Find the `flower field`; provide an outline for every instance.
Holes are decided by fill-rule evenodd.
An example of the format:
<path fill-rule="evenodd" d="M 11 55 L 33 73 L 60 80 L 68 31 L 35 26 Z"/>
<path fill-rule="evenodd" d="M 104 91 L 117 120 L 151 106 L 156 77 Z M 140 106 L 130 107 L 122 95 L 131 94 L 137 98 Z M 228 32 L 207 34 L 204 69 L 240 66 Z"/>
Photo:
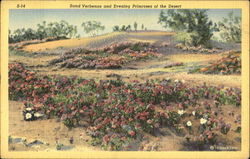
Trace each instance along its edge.
<path fill-rule="evenodd" d="M 197 86 L 186 82 L 172 79 L 156 80 L 148 80 L 144 82 L 132 81 L 128 83 L 121 80 L 102 80 L 98 81 L 85 79 L 77 77 L 71 77 L 55 75 L 52 76 L 40 75 L 20 63 L 13 63 L 9 65 L 9 99 L 21 101 L 26 105 L 23 111 L 25 120 L 33 120 L 34 113 L 44 114 L 43 118 L 57 118 L 69 128 L 80 126 L 84 123 L 87 124 L 86 130 L 92 138 L 91 144 L 101 146 L 106 150 L 130 150 L 130 143 L 134 141 L 142 141 L 145 134 L 150 134 L 154 135 L 160 129 L 166 127 L 185 139 L 184 145 L 191 146 L 196 150 L 203 150 L 223 139 L 229 132 L 240 133 L 241 125 L 241 116 L 232 111 L 228 112 L 235 120 L 233 126 L 224 116 L 221 107 L 227 105 L 235 106 L 236 108 L 241 106 L 241 90 L 237 88 L 227 88 L 219 86 L 211 86 L 206 84 Z M 117 46 L 101 49 L 123 57 L 126 51 L 127 45 L 122 49 L 117 49 Z M 80 54 L 75 58 L 65 59 L 71 61 L 88 56 L 87 50 L 83 55 L 80 49 Z M 108 68 L 111 66 L 104 63 L 101 68 Z M 91 55 L 99 57 L 98 51 Z M 131 50 L 131 44 L 128 44 L 130 48 Z"/>
<path fill-rule="evenodd" d="M 241 74 L 241 53 L 239 52 L 234 51 L 230 51 L 226 53 L 226 55 L 219 60 L 215 62 L 210 64 L 209 66 L 198 69 L 197 72 L 208 74 Z"/>
<path fill-rule="evenodd" d="M 80 49 L 82 48 L 72 50 L 66 53 L 62 56 L 58 58 L 54 59 L 50 61 L 50 65 L 58 65 L 62 68 L 69 68 L 90 69 L 113 69 L 120 68 L 125 65 L 133 61 L 143 60 L 151 58 L 160 56 L 161 55 L 157 53 L 157 49 L 152 46 L 148 43 L 143 43 L 139 42 L 133 43 L 127 42 L 123 42 L 121 43 L 117 43 L 101 48 L 97 50 L 92 50 Z"/>

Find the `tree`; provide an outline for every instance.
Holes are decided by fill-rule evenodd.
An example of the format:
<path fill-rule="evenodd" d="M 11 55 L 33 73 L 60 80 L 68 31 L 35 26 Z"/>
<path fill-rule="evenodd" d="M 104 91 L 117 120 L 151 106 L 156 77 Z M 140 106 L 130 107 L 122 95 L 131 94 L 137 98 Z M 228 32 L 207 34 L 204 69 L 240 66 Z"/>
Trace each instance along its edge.
<path fill-rule="evenodd" d="M 126 31 L 126 26 L 124 25 L 123 24 L 120 30 L 121 31 Z"/>
<path fill-rule="evenodd" d="M 168 28 L 167 21 L 167 16 L 166 16 L 164 11 L 162 9 L 159 16 L 158 23 L 161 23 L 159 24 L 163 25 L 164 28 Z"/>
<path fill-rule="evenodd" d="M 218 23 L 218 27 L 220 31 L 220 34 L 221 38 L 227 42 L 233 42 L 240 43 L 241 41 L 241 18 L 237 16 L 234 16 L 233 12 L 230 12 L 227 18 L 223 18 L 223 20 Z"/>
<path fill-rule="evenodd" d="M 75 26 L 73 31 L 74 33 L 72 34 L 76 37 L 78 37 L 77 32 L 78 34 L 77 26 Z"/>
<path fill-rule="evenodd" d="M 116 31 L 120 31 L 119 26 L 117 25 L 113 27 L 113 31 L 115 32 Z"/>
<path fill-rule="evenodd" d="M 81 37 L 79 33 L 76 37 L 76 38 L 80 38 Z"/>
<path fill-rule="evenodd" d="M 74 29 L 75 26 L 71 25 L 69 25 L 69 23 L 63 20 L 59 22 L 53 22 L 49 23 L 46 29 L 47 29 L 47 33 L 48 37 L 55 37 L 56 39 L 69 38 L 73 37 L 76 33 L 73 32 L 75 32 Z"/>
<path fill-rule="evenodd" d="M 66 34 L 68 34 L 69 38 L 76 38 L 77 30 L 77 26 L 69 25 L 66 31 Z"/>
<path fill-rule="evenodd" d="M 131 25 L 129 25 L 126 27 L 126 31 L 131 31 Z"/>
<path fill-rule="evenodd" d="M 137 22 L 134 22 L 134 30 L 137 31 L 137 26 L 138 26 Z"/>
<path fill-rule="evenodd" d="M 86 21 L 88 22 L 83 22 L 81 26 L 83 27 L 85 33 L 90 34 L 93 36 L 97 35 L 99 31 L 103 31 L 105 28 L 105 26 L 101 25 L 101 22 L 93 21 Z"/>
<path fill-rule="evenodd" d="M 39 40 L 40 38 L 40 40 L 45 38 L 48 37 L 48 31 L 46 27 L 48 27 L 46 25 L 46 21 L 43 21 L 42 24 L 37 24 L 37 33 L 36 33 Z"/>
<path fill-rule="evenodd" d="M 168 28 L 174 31 L 179 32 L 189 33 L 184 35 L 190 36 L 189 37 L 190 42 L 188 42 L 189 45 L 198 46 L 198 45 L 202 45 L 208 48 L 210 43 L 209 43 L 214 31 L 216 30 L 216 25 L 213 25 L 212 21 L 208 20 L 207 10 L 201 9 L 183 9 L 179 10 L 168 10 L 167 13 L 166 13 L 162 11 L 160 12 L 159 19 L 158 23 L 162 24 L 164 28 Z"/>
<path fill-rule="evenodd" d="M 144 24 L 141 25 L 141 30 L 144 30 Z"/>
<path fill-rule="evenodd" d="M 11 35 L 11 30 L 9 29 L 8 33 L 8 37 L 9 43 L 13 43 L 14 41 L 12 33 Z"/>
<path fill-rule="evenodd" d="M 13 35 L 14 39 L 18 40 L 16 41 L 22 40 L 20 39 L 22 35 L 22 33 L 21 29 L 16 29 L 15 31 L 14 29 Z"/>
<path fill-rule="evenodd" d="M 25 37 L 22 37 L 26 40 L 32 40 L 37 39 L 36 31 L 30 28 L 26 29 L 28 30 L 24 30 L 24 35 L 23 36 Z"/>
<path fill-rule="evenodd" d="M 119 32 L 126 31 L 131 31 L 132 30 L 131 25 L 126 25 L 128 26 L 124 25 L 123 25 L 120 27 L 117 25 L 113 27 L 113 31 L 121 31 Z"/>

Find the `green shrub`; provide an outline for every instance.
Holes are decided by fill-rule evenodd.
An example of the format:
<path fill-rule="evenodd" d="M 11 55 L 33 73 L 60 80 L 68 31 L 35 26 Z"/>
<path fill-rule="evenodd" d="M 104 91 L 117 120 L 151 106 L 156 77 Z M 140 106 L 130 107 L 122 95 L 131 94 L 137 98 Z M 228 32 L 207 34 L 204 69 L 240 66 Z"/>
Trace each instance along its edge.
<path fill-rule="evenodd" d="M 176 41 L 180 42 L 186 45 L 187 46 L 192 46 L 194 42 L 194 41 L 193 37 L 197 37 L 198 36 L 197 33 L 192 33 L 182 32 L 178 32 L 174 37 Z"/>
<path fill-rule="evenodd" d="M 230 12 L 227 18 L 223 18 L 223 20 L 218 23 L 219 25 L 220 35 L 222 39 L 227 42 L 231 42 L 240 43 L 241 41 L 241 18 L 237 16 L 234 16 L 233 12 Z"/>
<path fill-rule="evenodd" d="M 159 19 L 158 23 L 162 24 L 164 28 L 169 28 L 174 31 L 177 32 L 185 32 L 187 33 L 183 35 L 179 35 L 181 39 L 187 41 L 190 45 L 194 46 L 198 46 L 201 45 L 205 47 L 210 47 L 209 42 L 212 36 L 214 31 L 216 31 L 216 25 L 213 25 L 212 21 L 210 21 L 207 14 L 207 10 L 201 9 L 190 9 L 172 10 L 172 9 L 165 12 L 161 11 L 160 16 L 159 14 Z"/>

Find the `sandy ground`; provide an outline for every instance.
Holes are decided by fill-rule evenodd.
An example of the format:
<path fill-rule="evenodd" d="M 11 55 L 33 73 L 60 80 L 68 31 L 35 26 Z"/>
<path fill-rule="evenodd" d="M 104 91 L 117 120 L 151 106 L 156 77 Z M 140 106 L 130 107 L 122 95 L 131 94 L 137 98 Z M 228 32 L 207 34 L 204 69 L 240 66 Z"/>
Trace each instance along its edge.
<path fill-rule="evenodd" d="M 44 144 L 28 147 L 21 143 L 13 143 L 9 145 L 9 150 L 31 150 L 35 151 L 39 150 L 50 151 L 56 151 L 56 138 L 58 138 L 58 143 L 62 144 L 69 147 L 73 148 L 68 150 L 81 151 L 95 151 L 102 150 L 97 147 L 91 146 L 88 142 L 91 138 L 85 134 L 84 128 L 75 128 L 71 130 L 64 126 L 62 122 L 59 122 L 54 119 L 43 120 L 29 121 L 23 121 L 22 109 L 23 105 L 21 102 L 10 101 L 9 104 L 9 135 L 13 138 L 23 138 L 27 140 L 27 144 L 33 141 L 38 140 L 46 144 Z M 73 135 L 74 143 L 70 144 L 69 140 Z"/>
<path fill-rule="evenodd" d="M 177 50 L 173 46 L 159 49 L 163 56 L 160 60 L 153 60 L 134 63 L 129 66 L 133 68 L 127 68 L 116 70 L 91 70 L 69 69 L 62 69 L 55 66 L 47 66 L 48 61 L 58 57 L 63 52 L 74 46 L 81 47 L 86 46 L 93 48 L 121 40 L 127 39 L 128 35 L 127 35 L 115 33 L 110 35 L 104 35 L 97 38 L 95 37 L 84 39 L 73 39 L 56 41 L 45 43 L 31 45 L 27 45 L 24 49 L 27 51 L 48 51 L 46 56 L 41 55 L 29 56 L 9 56 L 9 62 L 22 62 L 29 66 L 41 74 L 57 74 L 69 76 L 76 75 L 84 78 L 107 79 L 106 75 L 113 74 L 121 75 L 124 81 L 129 81 L 134 80 L 145 81 L 146 79 L 167 78 L 182 80 L 195 85 L 199 85 L 205 83 L 212 85 L 223 85 L 227 87 L 241 87 L 241 75 L 216 75 L 194 74 L 188 74 L 188 69 L 198 65 L 203 65 L 215 60 L 221 58 L 220 54 L 207 55 L 205 54 L 192 54 Z M 9 134 L 14 140 L 19 138 L 26 139 L 25 143 L 29 144 L 37 140 L 43 142 L 44 144 L 30 146 L 26 146 L 21 142 L 9 144 L 9 149 L 19 151 L 23 150 L 42 151 L 56 151 L 56 138 L 58 138 L 58 143 L 63 144 L 70 151 L 97 151 L 102 150 L 98 147 L 89 145 L 90 137 L 86 135 L 84 127 L 74 128 L 71 131 L 60 122 L 54 119 L 44 120 L 40 120 L 29 122 L 24 121 L 22 115 L 22 110 L 23 104 L 20 102 L 10 101 L 9 108 Z M 168 129 L 164 129 L 164 135 L 160 135 L 156 136 L 146 135 L 146 139 L 141 143 L 143 151 L 154 150 L 154 146 L 160 151 L 175 151 L 183 149 L 183 137 L 179 137 L 172 133 Z M 141 33 L 129 33 L 129 41 L 140 41 L 154 43 L 158 45 L 166 41 L 170 43 L 172 42 L 168 32 Z M 229 111 L 234 111 L 238 114 L 240 114 L 240 108 L 226 106 L 223 108 L 225 113 L 223 116 L 232 122 L 232 125 L 235 126 L 232 119 L 226 114 Z M 229 145 L 235 146 L 240 149 L 240 142 L 235 140 L 235 138 L 240 138 L 240 134 L 235 134 L 233 132 L 227 135 L 231 138 Z M 185 66 L 181 66 L 170 68 L 164 68 L 165 65 L 174 62 L 183 62 Z M 72 136 L 74 139 L 74 143 L 70 144 L 69 140 Z M 49 53 L 53 53 L 53 55 L 48 55 Z M 67 49 L 63 47 L 68 47 Z"/>

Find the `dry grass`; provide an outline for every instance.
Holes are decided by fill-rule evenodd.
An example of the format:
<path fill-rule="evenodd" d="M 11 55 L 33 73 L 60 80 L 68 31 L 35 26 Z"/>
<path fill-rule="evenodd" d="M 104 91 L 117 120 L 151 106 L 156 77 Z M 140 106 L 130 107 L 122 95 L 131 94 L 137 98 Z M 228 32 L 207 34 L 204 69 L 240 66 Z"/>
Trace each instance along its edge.
<path fill-rule="evenodd" d="M 111 74 L 117 74 L 121 75 L 126 78 L 129 77 L 132 81 L 132 79 L 136 79 L 136 77 L 140 77 L 144 74 L 161 71 L 164 72 L 168 72 L 168 70 L 163 68 L 154 68 L 148 69 L 130 70 L 125 69 L 123 70 L 116 70 L 104 69 L 100 70 L 96 69 L 91 70 L 83 69 L 85 70 L 75 69 L 60 69 L 52 71 L 51 72 L 52 68 L 42 68 L 38 70 L 41 71 L 42 74 L 46 74 L 46 75 L 50 74 L 51 75 L 55 74 L 69 76 L 77 76 L 89 79 L 106 79 L 106 75 Z"/>
<path fill-rule="evenodd" d="M 91 43 L 97 42 L 101 40 L 112 38 L 115 38 L 116 36 L 123 35 L 130 35 L 149 36 L 161 36 L 172 35 L 175 33 L 155 31 L 157 32 L 114 32 L 98 36 L 94 37 L 88 37 L 77 39 L 70 39 L 54 41 L 47 42 L 43 43 L 35 44 L 28 45 L 23 48 L 24 51 L 33 52 L 42 51 L 46 50 L 55 49 L 59 47 L 71 47 L 82 46 L 84 47 Z M 146 40 L 136 39 L 133 38 L 132 41 L 150 42 L 151 43 L 156 41 L 149 39 L 151 40 L 144 39 Z M 130 40 L 130 38 L 127 39 Z"/>
<path fill-rule="evenodd" d="M 151 40 L 147 39 L 139 39 L 133 38 L 129 38 L 129 40 L 131 40 L 133 42 L 138 42 L 149 43 L 153 44 L 152 43 L 156 42 L 156 40 L 153 40 L 149 39 Z"/>
<path fill-rule="evenodd" d="M 10 64 L 12 62 L 20 62 L 25 64 L 29 66 L 42 65 L 46 65 L 48 64 L 48 60 L 49 61 L 59 56 L 53 55 L 53 56 L 51 55 L 49 56 L 45 56 L 35 57 L 19 56 L 9 56 L 9 60 Z"/>
<path fill-rule="evenodd" d="M 212 85 L 223 85 L 227 87 L 234 87 L 241 88 L 241 76 L 237 75 L 215 75 L 197 74 L 189 74 L 185 72 L 182 72 L 178 73 L 172 73 L 155 76 L 148 77 L 148 75 L 145 75 L 145 78 L 148 79 L 154 79 L 159 78 L 157 79 L 169 78 L 173 79 L 184 80 L 188 83 L 196 85 L 200 85 L 204 83 L 206 83 Z"/>
<path fill-rule="evenodd" d="M 134 35 L 149 36 L 162 36 L 171 35 L 175 35 L 175 33 L 171 32 L 157 31 L 148 32 L 150 31 L 144 31 L 146 32 L 131 32 L 127 33 L 130 35 Z"/>
<path fill-rule="evenodd" d="M 170 60 L 178 62 L 182 62 L 186 63 L 193 62 L 204 62 L 215 61 L 221 58 L 222 56 L 219 54 L 175 54 L 168 56 Z"/>
<path fill-rule="evenodd" d="M 60 47 L 71 47 L 82 46 L 86 46 L 91 42 L 93 42 L 105 39 L 111 38 L 124 33 L 115 32 L 113 33 L 107 34 L 94 37 L 89 37 L 77 39 L 70 39 L 54 41 L 47 42 L 43 43 L 28 45 L 23 48 L 23 50 L 30 52 L 42 51 L 47 50 L 54 49 Z"/>

